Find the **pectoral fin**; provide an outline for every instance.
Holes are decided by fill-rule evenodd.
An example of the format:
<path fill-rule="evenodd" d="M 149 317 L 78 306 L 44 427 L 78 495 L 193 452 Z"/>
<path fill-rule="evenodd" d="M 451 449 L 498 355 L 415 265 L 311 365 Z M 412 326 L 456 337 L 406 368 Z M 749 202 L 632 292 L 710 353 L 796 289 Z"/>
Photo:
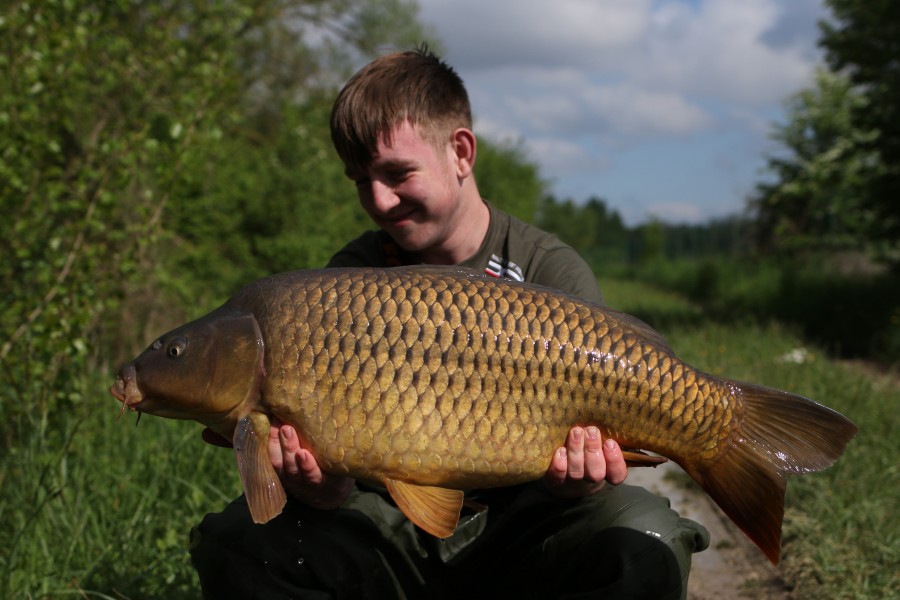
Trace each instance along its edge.
<path fill-rule="evenodd" d="M 280 514 L 286 502 L 286 493 L 271 463 L 268 453 L 268 441 L 270 426 L 269 418 L 261 413 L 252 413 L 240 420 L 235 431 L 233 443 L 243 487 L 250 512 L 254 523 L 265 523 Z"/>
<path fill-rule="evenodd" d="M 666 457 L 649 455 L 641 451 L 635 450 L 623 450 L 622 455 L 626 462 L 627 467 L 655 467 L 669 461 Z"/>
<path fill-rule="evenodd" d="M 439 538 L 446 538 L 451 536 L 457 524 L 464 499 L 463 491 L 431 486 L 422 486 L 391 479 L 387 479 L 384 483 L 388 491 L 400 510 L 416 525 L 427 532 Z"/>

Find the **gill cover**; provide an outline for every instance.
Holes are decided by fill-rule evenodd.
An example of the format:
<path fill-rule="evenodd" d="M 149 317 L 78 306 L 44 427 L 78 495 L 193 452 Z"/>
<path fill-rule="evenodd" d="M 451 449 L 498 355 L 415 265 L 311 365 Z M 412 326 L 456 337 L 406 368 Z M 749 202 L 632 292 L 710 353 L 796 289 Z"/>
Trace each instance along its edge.
<path fill-rule="evenodd" d="M 214 312 L 165 334 L 157 340 L 134 361 L 138 383 L 145 399 L 138 410 L 172 418 L 193 419 L 210 425 L 225 418 L 233 411 L 247 401 L 252 402 L 258 397 L 264 373 L 264 344 L 258 323 L 252 314 L 223 306 Z"/>

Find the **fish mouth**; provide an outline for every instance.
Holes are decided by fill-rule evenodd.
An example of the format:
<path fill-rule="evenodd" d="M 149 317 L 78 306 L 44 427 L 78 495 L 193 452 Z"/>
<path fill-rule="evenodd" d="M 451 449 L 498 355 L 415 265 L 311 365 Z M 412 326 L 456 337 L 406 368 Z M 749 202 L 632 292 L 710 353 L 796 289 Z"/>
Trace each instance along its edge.
<path fill-rule="evenodd" d="M 135 411 L 144 399 L 136 380 L 136 371 L 132 363 L 121 369 L 115 382 L 111 387 L 109 391 L 118 401 L 122 402 L 122 413 L 127 408 Z"/>

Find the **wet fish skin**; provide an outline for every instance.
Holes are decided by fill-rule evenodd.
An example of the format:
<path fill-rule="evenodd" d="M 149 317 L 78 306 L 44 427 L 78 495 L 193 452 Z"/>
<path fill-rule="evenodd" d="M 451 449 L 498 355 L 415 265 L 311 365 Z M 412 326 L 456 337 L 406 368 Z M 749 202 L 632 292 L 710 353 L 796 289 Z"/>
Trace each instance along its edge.
<path fill-rule="evenodd" d="M 462 496 L 444 491 L 510 485 L 540 478 L 572 425 L 595 425 L 622 445 L 656 452 L 677 461 L 774 562 L 779 558 L 785 474 L 819 470 L 833 464 L 857 429 L 844 416 L 796 395 L 710 376 L 679 361 L 657 333 L 635 318 L 538 286 L 498 280 L 456 268 L 302 270 L 263 279 L 239 291 L 222 308 L 161 338 L 121 372 L 112 394 L 137 410 L 198 420 L 236 443 L 242 476 L 252 510 L 258 495 L 260 520 L 279 509 L 278 484 L 263 448 L 269 416 L 295 426 L 304 445 L 326 471 L 384 483 L 408 517 L 439 535 L 451 532 Z M 174 359 L 165 351 L 182 341 L 183 353 Z"/>
<path fill-rule="evenodd" d="M 323 270 L 318 278 L 302 285 L 253 286 L 232 301 L 236 306 L 253 311 L 266 330 L 266 379 L 264 393 L 274 414 L 286 422 L 302 422 L 302 434 L 322 465 L 328 470 L 368 479 L 391 476 L 435 485 L 481 487 L 521 483 L 546 473 L 550 456 L 573 424 L 597 424 L 622 443 L 672 455 L 714 453 L 733 411 L 729 405 L 712 400 L 729 392 L 728 385 L 706 379 L 645 339 L 636 320 L 542 289 L 500 285 L 493 279 L 421 274 L 393 281 L 390 273 L 338 273 Z"/>

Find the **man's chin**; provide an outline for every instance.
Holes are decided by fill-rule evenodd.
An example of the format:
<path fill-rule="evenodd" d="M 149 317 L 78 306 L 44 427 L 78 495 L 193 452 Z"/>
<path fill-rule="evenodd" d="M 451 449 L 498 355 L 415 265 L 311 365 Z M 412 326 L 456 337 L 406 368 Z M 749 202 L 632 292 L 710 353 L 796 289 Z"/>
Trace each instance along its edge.
<path fill-rule="evenodd" d="M 401 247 L 404 251 L 412 253 L 418 253 L 426 249 L 430 246 L 428 240 L 424 239 L 420 232 L 415 230 L 415 226 L 409 227 L 403 227 L 389 226 L 384 228 L 397 245 Z"/>

